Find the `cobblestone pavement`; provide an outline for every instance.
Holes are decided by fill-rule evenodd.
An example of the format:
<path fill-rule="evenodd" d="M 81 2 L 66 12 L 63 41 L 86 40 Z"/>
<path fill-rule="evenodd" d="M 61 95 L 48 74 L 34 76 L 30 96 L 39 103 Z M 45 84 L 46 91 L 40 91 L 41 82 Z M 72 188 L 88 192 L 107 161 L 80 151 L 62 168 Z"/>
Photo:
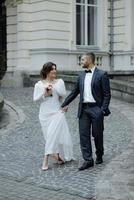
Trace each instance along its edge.
<path fill-rule="evenodd" d="M 123 153 L 118 155 L 114 158 L 112 160 L 104 169 L 99 175 L 98 177 L 98 181 L 96 185 L 96 199 L 99 200 L 134 200 L 134 138 L 132 135 L 131 141 L 124 150 Z M 129 119 L 130 125 L 134 120 L 134 107 L 132 104 L 128 104 L 121 102 L 120 103 L 120 110 L 124 117 L 124 121 L 127 119 L 125 118 Z M 134 133 L 134 124 L 133 124 L 133 128 L 132 133 Z M 115 105 L 114 108 L 118 107 L 119 106 Z"/>
<path fill-rule="evenodd" d="M 105 149 L 104 163 L 103 164 L 81 172 L 78 171 L 78 167 L 82 161 L 82 159 L 79 144 L 79 139 L 77 117 L 77 110 L 78 98 L 70 105 L 69 112 L 66 114 L 73 140 L 75 161 L 59 166 L 52 161 L 50 162 L 51 169 L 45 172 L 41 172 L 41 166 L 44 149 L 43 137 L 38 119 L 39 102 L 34 104 L 32 101 L 33 88 L 15 89 L 9 88 L 11 89 L 2 88 L 1 91 L 8 102 L 12 102 L 23 116 L 25 116 L 25 120 L 18 120 L 17 125 L 13 124 L 10 128 L 5 130 L 5 128 L 0 130 L 0 200 L 12 199 L 16 200 L 23 199 L 31 200 L 29 199 L 60 200 L 64 199 L 73 200 L 80 200 L 87 199 L 91 200 L 96 199 L 96 194 L 99 195 L 102 182 L 101 181 L 104 176 L 102 174 L 110 165 L 111 161 L 119 157 L 120 159 L 120 154 L 128 148 L 128 145 L 134 137 L 133 134 L 134 127 L 132 122 L 133 114 L 133 105 L 113 99 L 112 100 L 110 105 L 112 114 L 107 118 L 105 118 L 105 131 L 104 133 Z M 109 199 L 107 196 L 105 200 Z M 129 117 L 125 114 L 128 113 Z"/>

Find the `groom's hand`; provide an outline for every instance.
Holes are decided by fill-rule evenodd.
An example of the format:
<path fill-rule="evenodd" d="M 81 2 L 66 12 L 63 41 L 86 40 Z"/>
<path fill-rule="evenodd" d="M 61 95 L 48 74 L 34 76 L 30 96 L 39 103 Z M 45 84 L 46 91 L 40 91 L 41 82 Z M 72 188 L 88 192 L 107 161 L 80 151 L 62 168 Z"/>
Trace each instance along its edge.
<path fill-rule="evenodd" d="M 68 106 L 63 107 L 61 108 L 62 112 L 67 112 L 68 110 Z"/>

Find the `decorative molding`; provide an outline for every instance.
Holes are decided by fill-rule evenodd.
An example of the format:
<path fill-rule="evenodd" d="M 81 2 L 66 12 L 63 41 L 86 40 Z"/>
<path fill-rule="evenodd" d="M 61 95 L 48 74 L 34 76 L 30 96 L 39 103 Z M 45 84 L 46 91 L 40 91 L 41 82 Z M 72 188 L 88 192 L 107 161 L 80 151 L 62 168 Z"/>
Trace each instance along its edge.
<path fill-rule="evenodd" d="M 81 63 L 81 56 L 83 55 L 77 55 L 77 63 L 80 67 Z"/>
<path fill-rule="evenodd" d="M 95 64 L 98 66 L 102 66 L 102 56 L 96 56 L 96 59 Z"/>
<path fill-rule="evenodd" d="M 131 55 L 130 58 L 130 63 L 132 67 L 134 64 L 134 55 Z"/>
<path fill-rule="evenodd" d="M 126 56 L 130 55 L 134 55 L 134 50 L 133 49 L 130 51 L 117 51 L 115 50 L 113 54 L 114 56 L 118 56 L 122 55 Z"/>
<path fill-rule="evenodd" d="M 82 55 L 86 52 L 91 52 L 88 50 L 83 51 L 85 50 L 71 50 L 67 49 L 53 48 L 39 48 L 37 49 L 32 49 L 30 50 L 30 54 L 44 54 L 48 53 L 49 55 L 49 53 L 60 54 L 66 54 L 70 55 L 69 54 L 73 55 L 77 55 L 78 57 Z M 98 56 L 96 55 L 103 56 L 107 56 L 110 54 L 106 51 L 96 51 L 94 50 L 95 55 Z"/>
<path fill-rule="evenodd" d="M 6 0 L 5 4 L 6 4 L 7 7 L 14 7 L 23 2 L 23 0 Z"/>
<path fill-rule="evenodd" d="M 18 5 L 18 4 L 25 3 L 30 3 L 30 0 L 6 0 L 5 3 L 6 6 L 9 7 L 14 7 Z"/>
<path fill-rule="evenodd" d="M 100 56 L 96 56 L 95 63 L 96 66 L 102 66 L 102 56 L 98 55 Z M 78 54 L 80 55 L 77 55 L 77 63 L 80 67 L 81 63 L 81 58 L 82 54 Z"/>

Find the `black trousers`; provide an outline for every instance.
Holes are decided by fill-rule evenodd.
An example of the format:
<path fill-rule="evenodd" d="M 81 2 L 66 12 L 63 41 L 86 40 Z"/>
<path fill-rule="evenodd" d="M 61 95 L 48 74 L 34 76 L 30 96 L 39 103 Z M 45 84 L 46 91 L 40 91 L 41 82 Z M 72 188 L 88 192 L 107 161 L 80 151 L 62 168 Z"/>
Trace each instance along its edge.
<path fill-rule="evenodd" d="M 91 159 L 92 161 L 92 152 L 91 135 L 95 138 L 94 139 L 96 149 L 96 153 L 97 157 L 101 157 L 104 153 L 103 140 L 104 120 L 104 118 L 103 114 L 101 110 L 97 105 L 92 104 L 83 104 L 82 114 L 80 118 L 79 119 L 79 126 L 80 140 L 80 144 L 82 153 L 84 160 L 90 161 Z"/>

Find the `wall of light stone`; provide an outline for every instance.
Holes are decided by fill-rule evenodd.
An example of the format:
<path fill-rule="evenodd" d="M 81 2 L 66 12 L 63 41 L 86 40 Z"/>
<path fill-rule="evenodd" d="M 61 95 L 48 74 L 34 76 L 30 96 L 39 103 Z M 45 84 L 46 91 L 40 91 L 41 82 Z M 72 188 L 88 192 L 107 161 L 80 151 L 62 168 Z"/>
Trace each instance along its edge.
<path fill-rule="evenodd" d="M 114 1 L 114 5 L 113 16 L 114 16 L 113 21 L 113 31 L 114 35 L 113 39 L 114 59 L 114 70 L 121 70 L 123 71 L 132 70 L 133 72 L 134 68 L 134 41 L 133 37 L 134 25 L 134 16 L 133 12 L 134 8 L 134 1 L 132 0 L 116 0 Z"/>
<path fill-rule="evenodd" d="M 22 85 L 21 79 L 23 72 L 34 73 L 38 73 L 44 63 L 50 61 L 54 62 L 58 65 L 58 69 L 66 71 L 71 70 L 76 71 L 81 69 L 79 63 L 79 57 L 83 52 L 92 51 L 96 52 L 96 64 L 98 67 L 108 71 L 113 70 L 134 70 L 134 39 L 133 35 L 134 29 L 134 11 L 133 13 L 134 4 L 134 0 L 114 0 L 113 19 L 113 57 L 114 65 L 111 69 L 109 57 L 110 43 L 110 0 L 99 0 L 98 36 L 98 47 L 88 47 L 84 48 L 76 46 L 76 25 L 75 0 L 20 0 L 19 3 L 7 4 L 7 58 L 8 72 L 5 77 L 5 83 L 11 84 L 11 79 L 14 85 Z"/>

